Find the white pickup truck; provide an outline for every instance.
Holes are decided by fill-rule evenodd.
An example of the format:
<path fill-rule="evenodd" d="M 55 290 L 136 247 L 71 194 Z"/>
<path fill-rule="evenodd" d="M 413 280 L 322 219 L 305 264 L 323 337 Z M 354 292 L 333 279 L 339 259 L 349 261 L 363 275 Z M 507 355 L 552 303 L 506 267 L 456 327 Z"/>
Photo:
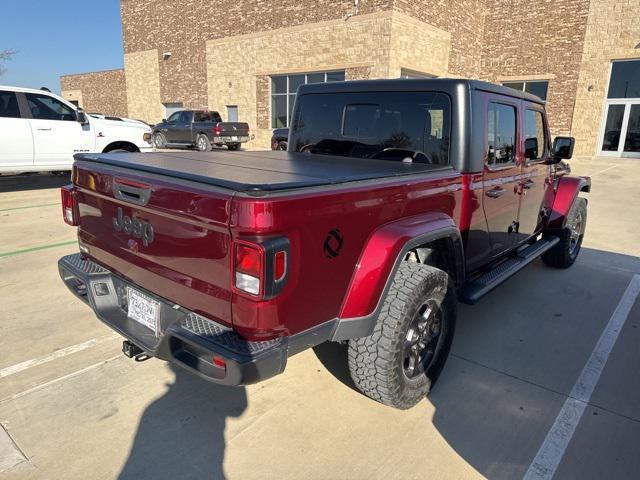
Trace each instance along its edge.
<path fill-rule="evenodd" d="M 70 170 L 73 162 L 73 155 L 77 153 L 122 151 L 141 152 L 151 151 L 151 128 L 140 121 L 87 114 L 68 101 L 48 91 L 6 86 L 0 86 L 0 172 L 59 171 Z"/>

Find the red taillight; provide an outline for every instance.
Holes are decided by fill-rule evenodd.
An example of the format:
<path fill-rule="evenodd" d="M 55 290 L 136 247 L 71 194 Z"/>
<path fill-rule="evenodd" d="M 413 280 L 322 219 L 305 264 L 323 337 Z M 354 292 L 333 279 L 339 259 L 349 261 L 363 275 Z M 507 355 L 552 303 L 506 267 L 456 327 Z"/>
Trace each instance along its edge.
<path fill-rule="evenodd" d="M 226 362 L 223 358 L 218 356 L 214 356 L 213 359 L 213 364 L 221 368 L 226 369 Z"/>
<path fill-rule="evenodd" d="M 213 129 L 213 131 L 215 135 L 220 135 L 221 133 L 221 129 L 219 125 L 220 124 L 216 124 Z"/>
<path fill-rule="evenodd" d="M 235 255 L 235 287 L 245 292 L 258 296 L 261 292 L 262 269 L 264 264 L 262 250 L 258 247 L 251 246 L 244 244 L 236 244 Z"/>
<path fill-rule="evenodd" d="M 275 254 L 274 261 L 274 281 L 278 282 L 284 279 L 286 272 L 286 251 L 280 251 Z"/>
<path fill-rule="evenodd" d="M 68 224 L 72 226 L 77 226 L 77 220 L 75 212 L 74 200 L 73 193 L 73 188 L 70 184 L 65 186 L 61 187 L 61 192 L 62 212 L 64 221 Z"/>

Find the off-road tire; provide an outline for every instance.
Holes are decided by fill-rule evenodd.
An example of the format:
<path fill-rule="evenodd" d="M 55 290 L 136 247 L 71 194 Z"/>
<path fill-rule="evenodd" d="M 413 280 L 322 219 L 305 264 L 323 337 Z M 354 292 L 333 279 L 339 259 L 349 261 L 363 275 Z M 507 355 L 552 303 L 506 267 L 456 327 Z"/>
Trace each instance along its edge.
<path fill-rule="evenodd" d="M 565 228 L 558 230 L 553 230 L 545 232 L 543 236 L 556 236 L 560 238 L 559 242 L 541 256 L 543 262 L 547 265 L 556 268 L 566 269 L 574 263 L 580 251 L 586 226 L 587 218 L 587 203 L 586 199 L 578 197 L 574 202 L 568 215 Z M 576 222 L 580 222 L 580 232 L 576 242 L 574 234 L 572 237 L 572 228 L 576 227 Z"/>
<path fill-rule="evenodd" d="M 162 133 L 158 132 L 153 134 L 153 146 L 156 148 L 166 148 L 167 142 L 165 135 Z"/>
<path fill-rule="evenodd" d="M 240 149 L 240 144 L 236 143 L 232 144 L 227 144 L 227 146 L 228 150 L 235 151 Z"/>
<path fill-rule="evenodd" d="M 441 372 L 449 352 L 455 329 L 456 311 L 455 291 L 451 279 L 446 272 L 431 266 L 418 263 L 403 261 L 400 266 L 385 299 L 372 334 L 366 337 L 349 340 L 348 356 L 349 370 L 354 383 L 361 392 L 380 403 L 400 409 L 407 409 L 412 407 L 428 394 Z M 441 311 L 440 324 L 440 336 L 432 360 L 424 372 L 410 379 L 405 372 L 404 346 L 410 328 L 420 309 L 426 301 L 434 301 Z"/>
<path fill-rule="evenodd" d="M 207 152 L 211 151 L 212 148 L 211 143 L 206 135 L 202 134 L 198 134 L 196 138 L 196 140 L 195 145 L 197 150 L 201 152 Z"/>

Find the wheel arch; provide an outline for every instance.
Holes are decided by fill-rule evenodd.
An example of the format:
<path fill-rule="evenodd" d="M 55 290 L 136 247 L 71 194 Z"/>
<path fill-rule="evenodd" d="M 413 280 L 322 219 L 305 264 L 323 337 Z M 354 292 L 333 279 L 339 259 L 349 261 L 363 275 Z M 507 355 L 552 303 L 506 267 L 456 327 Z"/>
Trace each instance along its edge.
<path fill-rule="evenodd" d="M 126 141 L 117 141 L 109 143 L 103 150 L 102 153 L 107 153 L 111 151 L 121 149 L 126 150 L 130 152 L 140 152 L 139 148 L 134 143 Z"/>
<path fill-rule="evenodd" d="M 552 209 L 546 229 L 551 230 L 560 229 L 564 228 L 569 212 L 580 192 L 590 192 L 591 186 L 591 177 L 566 176 L 562 176 L 558 181 L 557 187 Z"/>
<path fill-rule="evenodd" d="M 385 296 L 401 263 L 412 249 L 421 248 L 437 248 L 445 262 L 445 267 L 457 286 L 463 283 L 465 274 L 463 246 L 459 229 L 450 217 L 441 213 L 430 213 L 402 219 L 383 225 L 372 233 L 364 246 L 342 304 L 337 324 L 332 337 L 333 341 L 344 340 L 369 335 L 373 329 L 377 315 L 382 307 Z"/>

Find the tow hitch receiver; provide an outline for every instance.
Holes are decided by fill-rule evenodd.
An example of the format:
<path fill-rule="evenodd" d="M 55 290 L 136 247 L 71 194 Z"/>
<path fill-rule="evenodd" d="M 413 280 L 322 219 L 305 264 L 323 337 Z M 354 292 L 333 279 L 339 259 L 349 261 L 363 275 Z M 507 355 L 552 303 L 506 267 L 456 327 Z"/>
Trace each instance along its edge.
<path fill-rule="evenodd" d="M 124 340 L 122 346 L 122 353 L 129 358 L 133 358 L 145 352 L 142 349 L 128 340 Z"/>

